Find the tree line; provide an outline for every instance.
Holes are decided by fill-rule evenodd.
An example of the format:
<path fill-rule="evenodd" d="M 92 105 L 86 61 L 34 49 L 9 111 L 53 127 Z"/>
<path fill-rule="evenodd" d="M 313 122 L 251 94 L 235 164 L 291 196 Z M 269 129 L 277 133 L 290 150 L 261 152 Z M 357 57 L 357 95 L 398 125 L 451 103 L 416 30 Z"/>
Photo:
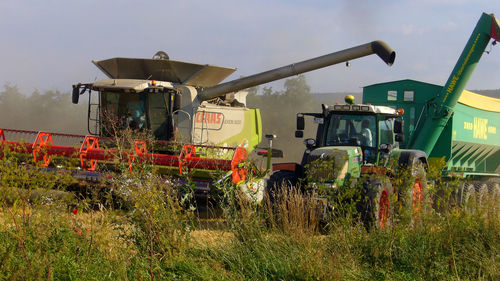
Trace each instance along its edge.
<path fill-rule="evenodd" d="M 285 161 L 299 161 L 304 150 L 303 139 L 298 139 L 294 137 L 296 114 L 300 112 L 319 112 L 321 102 L 331 103 L 341 102 L 345 94 L 325 94 L 324 97 L 313 95 L 304 75 L 299 75 L 285 80 L 283 90 L 275 90 L 271 87 L 255 87 L 248 89 L 247 106 L 251 108 L 259 108 L 262 116 L 264 134 L 274 134 L 278 137 L 273 143 L 274 147 L 284 151 Z M 55 132 L 78 134 L 87 134 L 87 103 L 84 101 L 76 105 L 71 103 L 71 93 L 50 90 L 43 92 L 36 90 L 30 95 L 22 94 L 17 87 L 6 84 L 0 92 L 0 128 L 28 130 L 41 130 Z M 314 136 L 316 125 L 306 118 L 306 125 L 305 138 Z M 500 94 L 500 90 L 474 91 L 479 93 L 499 98 Z M 267 141 L 263 140 L 260 146 L 267 147 Z"/>
<path fill-rule="evenodd" d="M 87 106 L 83 103 L 76 105 L 71 103 L 71 97 L 70 93 L 63 93 L 59 91 L 46 91 L 42 93 L 36 90 L 29 95 L 20 92 L 17 86 L 13 86 L 6 84 L 0 92 L 0 128 L 10 129 L 31 130 L 41 130 L 45 131 L 75 134 L 86 134 L 87 130 Z"/>
<path fill-rule="evenodd" d="M 76 105 L 71 103 L 71 96 L 70 92 L 50 91 L 41 92 L 37 90 L 30 94 L 21 93 L 17 86 L 6 84 L 0 92 L 0 128 L 56 132 L 75 134 L 87 134 L 87 102 L 82 102 Z M 294 138 L 296 112 L 309 112 L 319 110 L 319 104 L 311 93 L 310 88 L 304 75 L 300 75 L 284 81 L 284 90 L 276 91 L 269 87 L 263 87 L 260 93 L 258 87 L 250 88 L 247 100 L 248 106 L 252 108 L 260 108 L 263 121 L 263 134 L 274 134 L 278 136 L 274 143 L 275 148 L 284 150 L 287 159 L 300 159 L 303 149 L 302 140 Z M 267 143 L 263 141 L 261 145 L 266 147 Z"/>

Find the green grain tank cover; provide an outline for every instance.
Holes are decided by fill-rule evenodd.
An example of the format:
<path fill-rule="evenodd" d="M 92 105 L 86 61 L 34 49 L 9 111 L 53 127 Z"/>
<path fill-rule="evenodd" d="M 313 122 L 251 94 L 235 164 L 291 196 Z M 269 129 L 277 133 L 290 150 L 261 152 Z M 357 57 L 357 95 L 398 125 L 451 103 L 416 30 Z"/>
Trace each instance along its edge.
<path fill-rule="evenodd" d="M 445 157 L 450 171 L 454 171 L 482 173 L 494 173 L 500 163 L 500 133 L 498 129 L 500 125 L 500 100 L 495 98 L 487 97 L 467 91 L 464 91 L 459 99 L 452 116 L 448 122 L 429 156 L 431 158 Z M 405 142 L 401 144 L 402 148 L 413 148 L 408 145 L 418 132 L 417 127 L 427 118 L 431 118 L 428 114 L 426 103 L 432 99 L 442 90 L 442 86 L 407 79 L 403 80 L 376 84 L 364 87 L 363 94 L 363 103 L 388 106 L 395 108 L 403 108 L 405 112 L 403 116 L 405 123 L 404 133 L 406 137 Z M 429 132 L 420 132 L 426 134 Z"/>

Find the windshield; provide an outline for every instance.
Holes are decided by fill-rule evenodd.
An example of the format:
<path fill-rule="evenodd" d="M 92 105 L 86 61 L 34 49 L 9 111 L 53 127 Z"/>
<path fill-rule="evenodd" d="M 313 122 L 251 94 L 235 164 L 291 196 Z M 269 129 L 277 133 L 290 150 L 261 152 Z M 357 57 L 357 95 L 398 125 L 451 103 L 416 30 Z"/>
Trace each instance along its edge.
<path fill-rule="evenodd" d="M 141 129 L 146 127 L 146 121 L 145 108 L 146 96 L 141 94 L 131 93 L 102 92 L 101 95 L 102 119 L 101 119 L 104 126 L 105 135 L 124 128 Z"/>
<path fill-rule="evenodd" d="M 339 145 L 349 145 L 371 147 L 376 147 L 377 138 L 376 131 L 375 115 L 364 115 L 332 114 L 327 117 L 325 143 L 326 146 Z"/>

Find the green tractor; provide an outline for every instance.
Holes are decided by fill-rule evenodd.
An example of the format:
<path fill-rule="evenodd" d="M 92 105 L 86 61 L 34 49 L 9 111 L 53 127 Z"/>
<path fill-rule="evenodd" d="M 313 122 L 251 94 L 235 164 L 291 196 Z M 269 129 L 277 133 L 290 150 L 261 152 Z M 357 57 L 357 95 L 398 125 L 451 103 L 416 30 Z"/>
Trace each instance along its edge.
<path fill-rule="evenodd" d="M 305 189 L 324 190 L 334 190 L 348 184 L 353 186 L 359 183 L 362 188 L 362 198 L 366 200 L 362 214 L 366 221 L 377 221 L 379 227 L 384 227 L 389 221 L 391 210 L 390 198 L 396 189 L 391 182 L 391 178 L 400 167 L 406 167 L 410 168 L 405 185 L 411 186 L 410 190 L 404 191 L 414 198 L 414 204 L 422 204 L 422 194 L 426 187 L 426 178 L 425 167 L 427 163 L 427 157 L 423 151 L 410 149 L 400 149 L 398 143 L 404 141 L 402 111 L 385 106 L 376 106 L 368 104 L 355 104 L 353 96 L 346 96 L 346 103 L 329 106 L 323 105 L 322 113 L 297 113 L 297 129 L 295 136 L 301 138 L 305 127 L 305 116 L 310 117 L 318 126 L 316 137 L 305 139 L 304 143 L 306 147 L 301 163 L 281 163 L 273 165 L 274 173 L 269 177 L 268 186 L 271 194 L 284 185 L 296 185 L 300 181 Z M 366 178 L 361 183 L 360 178 Z"/>
<path fill-rule="evenodd" d="M 444 87 L 411 80 L 405 80 L 366 86 L 363 93 L 363 104 L 355 104 L 352 96 L 346 98 L 346 103 L 329 106 L 323 105 L 322 113 L 298 113 L 296 137 L 303 138 L 304 116 L 312 117 L 318 125 L 316 137 L 305 139 L 306 149 L 301 163 L 275 163 L 267 185 L 270 192 L 285 185 L 295 185 L 300 181 L 304 188 L 334 190 L 347 186 L 360 186 L 361 197 L 364 201 L 361 208 L 363 218 L 381 228 L 385 227 L 390 220 L 392 210 L 390 198 L 396 198 L 401 205 L 410 206 L 414 216 L 418 216 L 422 206 L 427 183 L 426 169 L 429 160 L 444 159 L 446 164 L 442 174 L 447 177 L 459 177 L 478 181 L 476 189 L 498 190 L 498 183 L 493 181 L 500 179 L 500 153 L 499 138 L 497 134 L 500 101 L 464 91 L 465 86 L 490 41 L 494 46 L 499 39 L 500 21 L 492 14 L 483 13 L 476 26 Z M 464 185 L 462 194 L 466 193 L 468 185 Z"/>

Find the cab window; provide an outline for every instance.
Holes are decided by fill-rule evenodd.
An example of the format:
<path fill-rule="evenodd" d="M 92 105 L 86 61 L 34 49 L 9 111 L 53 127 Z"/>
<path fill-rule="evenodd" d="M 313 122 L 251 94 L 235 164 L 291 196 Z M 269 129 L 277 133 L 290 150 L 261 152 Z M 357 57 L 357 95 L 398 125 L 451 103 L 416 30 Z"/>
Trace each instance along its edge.
<path fill-rule="evenodd" d="M 394 144 L 393 122 L 393 119 L 387 119 L 385 120 L 380 120 L 379 122 L 380 136 L 380 143 L 383 144 Z"/>
<path fill-rule="evenodd" d="M 146 96 L 142 94 L 129 93 L 101 92 L 101 122 L 102 122 L 105 135 L 109 135 L 118 130 L 127 128 L 138 129 L 142 129 L 147 127 L 146 122 L 146 114 L 145 110 L 146 106 Z"/>

